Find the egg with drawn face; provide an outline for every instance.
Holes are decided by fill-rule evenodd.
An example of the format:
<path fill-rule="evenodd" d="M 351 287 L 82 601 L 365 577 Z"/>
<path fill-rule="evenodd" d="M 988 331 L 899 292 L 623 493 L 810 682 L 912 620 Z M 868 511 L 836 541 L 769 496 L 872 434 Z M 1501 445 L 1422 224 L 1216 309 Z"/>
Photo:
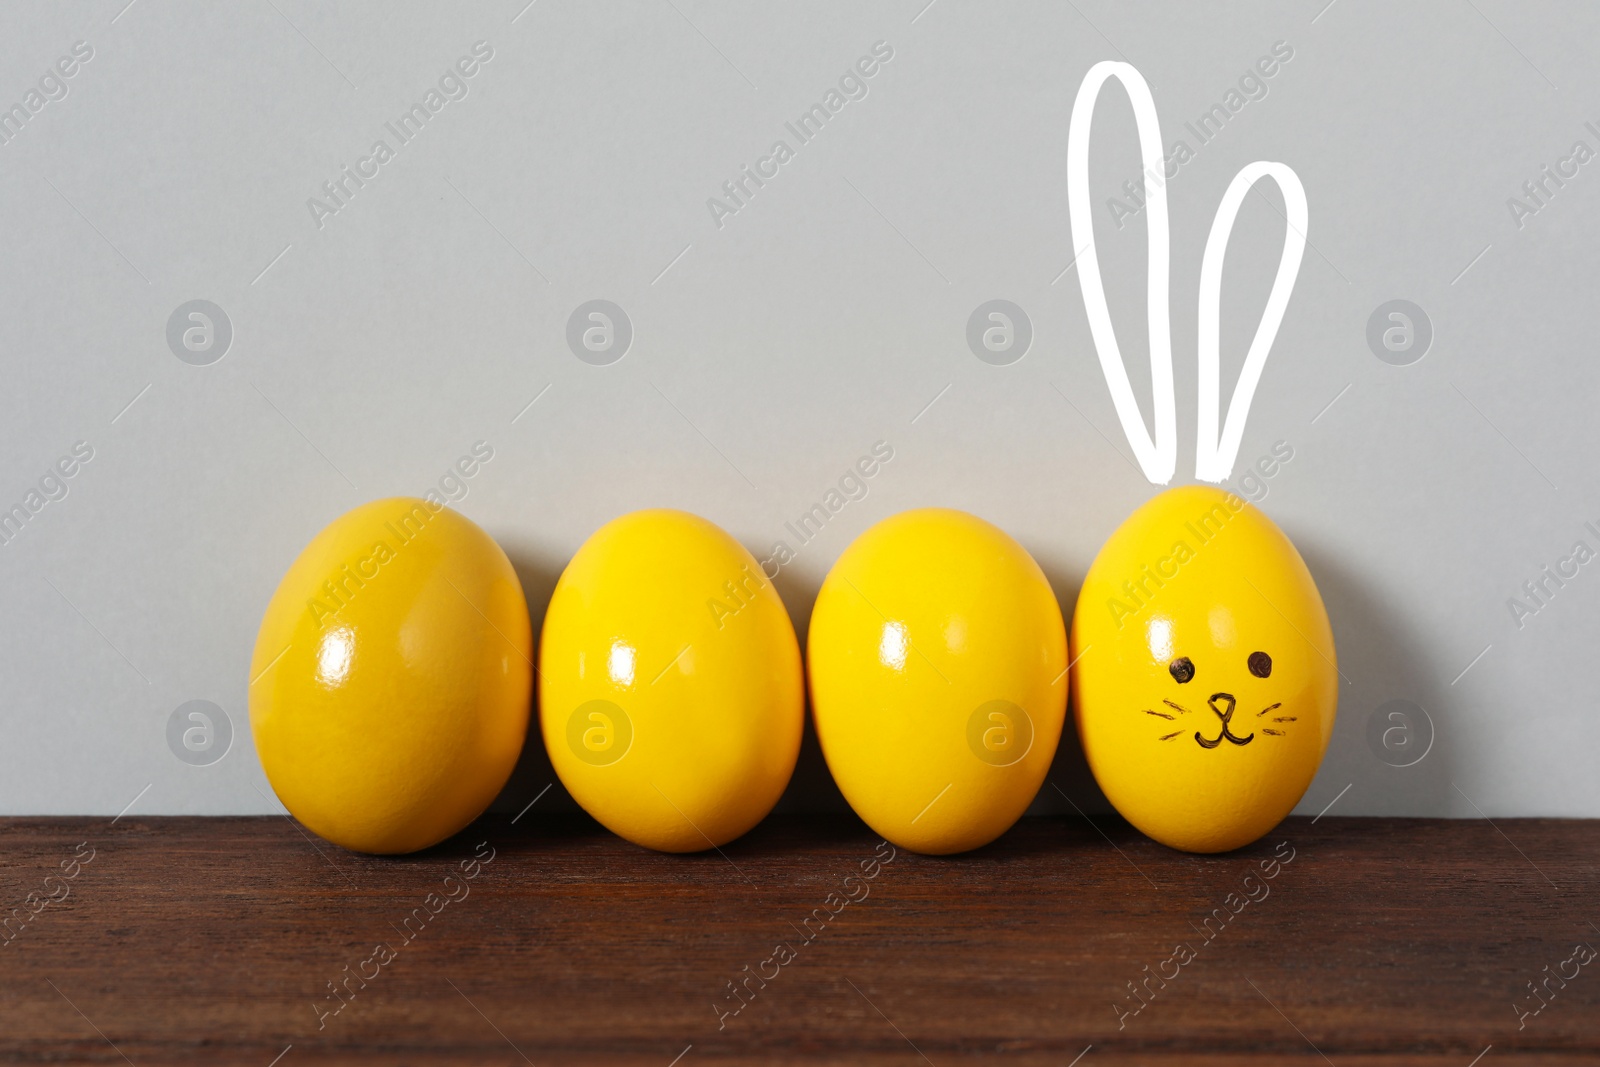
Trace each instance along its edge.
<path fill-rule="evenodd" d="M 1078 659 L 1071 672 L 1071 697 L 1082 746 L 1095 779 L 1115 808 L 1139 830 L 1172 848 L 1208 853 L 1237 849 L 1259 838 L 1291 812 L 1314 778 L 1333 729 L 1339 679 L 1331 626 L 1313 578 L 1292 542 L 1257 507 L 1228 492 L 1205 485 L 1169 489 L 1136 510 L 1107 542 L 1088 571 L 1073 616 L 1071 644 Z"/>

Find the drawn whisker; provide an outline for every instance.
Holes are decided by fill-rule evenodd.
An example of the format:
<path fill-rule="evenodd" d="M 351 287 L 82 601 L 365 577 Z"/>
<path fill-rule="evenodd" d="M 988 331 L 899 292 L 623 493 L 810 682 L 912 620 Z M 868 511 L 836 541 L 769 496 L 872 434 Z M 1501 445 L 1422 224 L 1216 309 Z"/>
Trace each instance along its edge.
<path fill-rule="evenodd" d="M 1145 709 L 1145 713 L 1148 714 L 1170 720 L 1175 720 L 1175 716 L 1162 712 L 1149 709 Z"/>
<path fill-rule="evenodd" d="M 1167 741 L 1177 737 L 1185 731 L 1179 730 L 1162 736 L 1158 739 L 1162 741 Z"/>
<path fill-rule="evenodd" d="M 1275 736 L 1285 736 L 1284 732 L 1268 728 L 1263 728 L 1261 732 L 1268 735 Z"/>
<path fill-rule="evenodd" d="M 1263 716 L 1276 709 L 1281 708 L 1281 702 L 1277 702 L 1265 708 L 1261 711 L 1257 713 L 1259 717 Z"/>
<path fill-rule="evenodd" d="M 1292 722 L 1297 721 L 1297 717 L 1293 716 L 1281 716 L 1277 717 L 1274 717 L 1273 721 L 1279 723 Z"/>
<path fill-rule="evenodd" d="M 1181 713 L 1191 713 L 1190 709 L 1187 708 L 1174 702 L 1169 699 L 1164 699 L 1163 703 Z"/>

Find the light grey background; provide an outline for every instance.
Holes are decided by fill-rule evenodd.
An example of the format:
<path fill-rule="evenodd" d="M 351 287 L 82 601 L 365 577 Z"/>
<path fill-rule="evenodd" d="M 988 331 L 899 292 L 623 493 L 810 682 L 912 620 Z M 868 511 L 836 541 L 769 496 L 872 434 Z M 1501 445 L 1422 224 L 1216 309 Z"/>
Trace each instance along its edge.
<path fill-rule="evenodd" d="M 1067 610 L 1103 539 L 1154 490 L 1133 467 L 1086 329 L 1064 196 L 1068 116 L 1080 79 L 1095 60 L 1126 58 L 1150 80 L 1169 145 L 1280 40 L 1294 55 L 1170 183 L 1181 482 L 1193 471 L 1195 294 L 1204 235 L 1231 175 L 1256 158 L 1290 163 L 1310 197 L 1310 247 L 1244 437 L 1241 467 L 1285 440 L 1295 451 L 1261 503 L 1306 555 L 1330 609 L 1346 680 L 1333 745 L 1301 811 L 1409 815 L 1600 815 L 1594 687 L 1600 565 L 1587 566 L 1519 629 L 1506 601 L 1600 522 L 1595 334 L 1600 162 L 1590 162 L 1518 226 L 1507 201 L 1600 126 L 1599 11 L 1585 4 L 1442 3 L 979 4 L 967 1 L 758 5 L 689 0 L 431 5 L 108 1 L 89 5 L 8 5 L 0 18 L 0 105 L 18 101 L 79 40 L 95 54 L 0 152 L 0 505 L 19 503 L 50 465 L 85 440 L 95 456 L 0 554 L 1 812 L 279 812 L 251 748 L 244 694 L 255 628 L 279 576 L 306 540 L 341 511 L 380 495 L 425 492 L 478 439 L 496 450 L 458 507 L 501 540 L 523 576 L 536 626 L 561 565 L 596 526 L 625 510 L 670 504 L 717 520 L 760 555 L 880 438 L 896 456 L 777 580 L 802 636 L 815 590 L 837 554 L 874 520 L 923 504 L 966 508 L 1007 528 L 1041 560 Z M 306 202 L 368 147 L 480 39 L 495 52 L 455 100 L 319 230 Z M 1247 200 L 1229 255 L 1224 314 L 1225 396 L 1266 295 L 1284 227 L 1272 188 Z M 1098 203 L 1100 253 L 1134 383 L 1148 411 L 1142 219 L 1118 228 Z M 1368 316 L 1392 299 L 1413 300 L 1432 319 L 1432 350 L 1409 367 L 1380 362 L 1366 342 Z M 1126 96 L 1113 84 L 1101 99 L 1091 166 L 1098 197 L 1139 171 Z M 596 367 L 567 349 L 568 315 L 593 298 L 625 308 L 635 335 L 624 359 Z M 1024 308 L 1034 336 L 1022 360 L 996 367 L 968 349 L 968 315 L 995 298 Z M 168 316 L 196 298 L 224 309 L 234 338 L 219 362 L 190 366 L 167 347 Z M 1395 768 L 1369 740 L 1369 719 L 1392 699 L 1424 707 L 1437 735 L 1421 763 Z M 177 759 L 167 741 L 175 708 L 211 700 L 232 720 L 232 749 L 209 765 Z M 784 130 L 880 40 L 895 54 L 809 145 Z M 797 155 L 720 229 L 706 201 L 782 137 Z M 812 746 L 785 806 L 839 805 Z M 536 736 L 501 806 L 519 809 L 551 779 Z M 1051 777 L 1090 810 L 1102 804 L 1070 747 Z M 1071 810 L 1047 787 L 1039 810 Z"/>

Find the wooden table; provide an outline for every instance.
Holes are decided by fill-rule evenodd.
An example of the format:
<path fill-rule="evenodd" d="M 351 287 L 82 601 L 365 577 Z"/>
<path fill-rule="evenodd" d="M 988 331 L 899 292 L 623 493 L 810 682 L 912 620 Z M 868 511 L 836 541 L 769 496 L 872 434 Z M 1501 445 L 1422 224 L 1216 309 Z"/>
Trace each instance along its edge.
<path fill-rule="evenodd" d="M 836 1063 L 957 1064 L 988 1060 L 1026 1064 L 1468 1064 L 1600 1062 L 1600 964 L 1575 947 L 1600 943 L 1600 822 L 1293 819 L 1251 849 L 1215 858 L 1175 854 L 1111 819 L 1027 819 L 996 845 L 957 859 L 892 853 L 860 824 L 843 817 L 775 817 L 719 855 L 660 856 L 621 842 L 580 817 L 528 815 L 518 823 L 488 817 L 445 846 L 403 860 L 355 856 L 313 838 L 286 818 L 9 819 L 0 823 L 13 938 L 0 949 L 0 1059 L 7 1063 L 202 1064 L 629 1064 Z"/>

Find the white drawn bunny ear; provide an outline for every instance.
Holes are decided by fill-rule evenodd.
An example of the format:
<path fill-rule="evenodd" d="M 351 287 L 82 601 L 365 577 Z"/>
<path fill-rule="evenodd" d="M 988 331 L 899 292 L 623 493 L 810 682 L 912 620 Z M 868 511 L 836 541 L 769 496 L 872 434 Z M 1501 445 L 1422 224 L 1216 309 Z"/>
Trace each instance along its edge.
<path fill-rule="evenodd" d="M 1164 485 L 1170 481 L 1176 468 L 1176 431 L 1168 293 L 1170 242 L 1159 120 L 1149 87 L 1138 70 L 1126 62 L 1102 61 L 1090 68 L 1077 94 L 1070 121 L 1067 160 L 1069 215 L 1074 246 L 1081 249 L 1076 260 L 1086 314 L 1107 385 L 1127 440 L 1149 482 Z M 1154 421 L 1153 437 L 1146 432 L 1110 319 L 1096 251 L 1088 172 L 1088 152 L 1094 108 L 1104 82 L 1113 76 L 1121 81 L 1133 105 L 1146 183 L 1148 262 L 1147 305 Z"/>
<path fill-rule="evenodd" d="M 1293 169 L 1279 162 L 1258 161 L 1245 166 L 1234 178 L 1221 201 L 1203 253 L 1198 302 L 1198 417 L 1196 478 L 1218 484 L 1230 476 L 1255 392 L 1266 360 L 1279 329 L 1301 265 L 1308 224 L 1308 204 L 1303 186 Z M 1239 376 L 1219 438 L 1218 425 L 1220 410 L 1219 362 L 1221 283 L 1226 250 L 1244 196 L 1262 177 L 1272 177 L 1286 201 L 1287 224 L 1281 257 L 1269 297 Z"/>
<path fill-rule="evenodd" d="M 1176 468 L 1176 435 L 1169 308 L 1170 235 L 1159 119 L 1150 89 L 1138 70 L 1128 63 L 1102 60 L 1087 72 L 1074 103 L 1068 141 L 1069 220 L 1078 256 L 1080 288 L 1101 367 L 1123 430 L 1148 481 L 1168 485 Z M 1234 178 L 1220 204 L 1203 252 L 1198 305 L 1198 418 L 1196 478 L 1217 484 L 1227 479 L 1231 473 L 1255 391 L 1296 280 L 1305 247 L 1309 213 L 1304 189 L 1295 172 L 1285 164 L 1260 160 L 1243 168 Z M 1114 76 L 1124 84 L 1134 110 L 1145 182 L 1148 253 L 1147 310 L 1155 432 L 1147 434 L 1112 326 L 1096 251 L 1088 175 L 1088 153 L 1094 107 L 1104 83 Z M 1283 251 L 1268 301 L 1245 361 L 1219 438 L 1220 390 L 1220 290 L 1225 253 L 1243 198 L 1261 177 L 1273 177 L 1285 199 L 1287 222 Z"/>

